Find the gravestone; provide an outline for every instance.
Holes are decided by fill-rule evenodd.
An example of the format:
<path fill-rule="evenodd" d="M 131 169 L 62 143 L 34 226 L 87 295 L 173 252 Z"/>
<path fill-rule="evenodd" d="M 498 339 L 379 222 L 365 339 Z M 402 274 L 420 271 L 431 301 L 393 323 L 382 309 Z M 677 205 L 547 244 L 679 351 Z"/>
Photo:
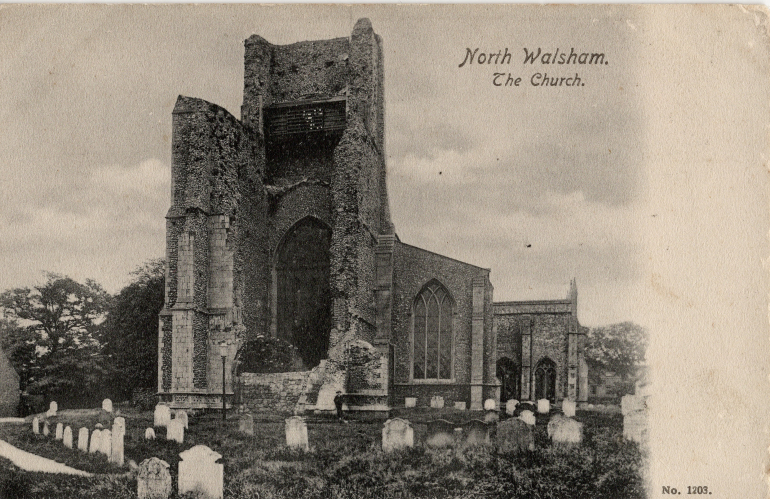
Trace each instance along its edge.
<path fill-rule="evenodd" d="M 109 461 L 121 467 L 124 463 L 124 440 L 126 428 L 125 427 L 125 419 L 122 417 L 116 417 L 114 421 L 113 420 L 111 450 Z"/>
<path fill-rule="evenodd" d="M 78 450 L 85 452 L 88 452 L 88 446 L 89 432 L 87 428 L 81 427 L 78 434 Z"/>
<path fill-rule="evenodd" d="M 547 433 L 554 444 L 580 444 L 582 441 L 582 423 L 570 418 L 556 414 L 549 422 L 547 426 Z"/>
<path fill-rule="evenodd" d="M 532 411 L 526 410 L 519 415 L 519 419 L 527 424 L 533 427 L 536 423 L 536 417 Z"/>
<path fill-rule="evenodd" d="M 196 492 L 209 499 L 223 499 L 223 464 L 215 463 L 222 456 L 204 445 L 198 445 L 179 454 L 182 459 L 179 463 L 178 482 L 178 491 L 179 495 L 189 492 Z"/>
<path fill-rule="evenodd" d="M 475 419 L 465 424 L 463 430 L 463 441 L 464 445 L 471 445 L 488 444 L 489 442 L 490 425 L 480 420 Z"/>
<path fill-rule="evenodd" d="M 183 423 L 179 420 L 172 420 L 167 424 L 166 431 L 166 440 L 171 440 L 175 441 L 179 443 L 183 443 L 184 439 L 184 427 Z"/>
<path fill-rule="evenodd" d="M 565 399 L 562 403 L 562 411 L 565 417 L 575 417 L 576 411 L 576 402 Z"/>
<path fill-rule="evenodd" d="M 157 404 L 155 408 L 154 415 L 154 427 L 164 427 L 169 424 L 171 418 L 170 411 L 169 407 L 163 404 Z"/>
<path fill-rule="evenodd" d="M 495 400 L 490 398 L 485 400 L 483 407 L 485 411 L 494 411 L 496 408 L 496 402 Z"/>
<path fill-rule="evenodd" d="M 57 402 L 53 401 L 51 401 L 49 405 L 49 408 L 45 415 L 48 417 L 53 417 L 57 415 L 58 407 L 58 406 Z"/>
<path fill-rule="evenodd" d="M 155 432 L 153 428 L 147 428 L 145 431 L 144 438 L 147 440 L 155 440 L 156 437 Z"/>
<path fill-rule="evenodd" d="M 417 398 L 415 397 L 406 397 L 405 400 L 405 407 L 408 408 L 412 408 L 416 407 L 417 402 Z"/>
<path fill-rule="evenodd" d="M 90 442 L 89 447 L 89 453 L 92 454 L 96 453 L 101 447 L 101 436 L 102 430 L 95 429 L 92 433 Z"/>
<path fill-rule="evenodd" d="M 61 423 L 57 423 L 55 433 L 55 440 L 62 440 L 63 436 L 63 424 Z"/>
<path fill-rule="evenodd" d="M 32 421 L 32 428 L 33 434 L 40 434 L 39 422 L 40 422 L 38 417 L 34 417 Z"/>
<path fill-rule="evenodd" d="M 519 419 L 512 418 L 503 422 L 498 425 L 495 439 L 495 444 L 499 453 L 520 452 L 530 450 L 534 450 L 534 443 L 533 430 L 532 426 Z"/>
<path fill-rule="evenodd" d="M 188 422 L 188 415 L 186 411 L 184 410 L 180 410 L 175 413 L 175 419 L 176 419 L 180 420 L 183 424 L 185 430 L 189 429 Z"/>
<path fill-rule="evenodd" d="M 63 445 L 71 449 L 73 448 L 73 439 L 72 430 L 70 426 L 68 426 L 64 429 L 62 438 L 63 442 Z"/>
<path fill-rule="evenodd" d="M 43 429 L 42 434 L 47 437 L 50 433 L 49 425 L 47 421 L 44 421 Z"/>
<path fill-rule="evenodd" d="M 253 416 L 249 413 L 242 413 L 239 418 L 239 432 L 249 435 L 254 436 L 254 423 Z"/>
<path fill-rule="evenodd" d="M 109 399 L 104 399 L 102 403 L 102 410 L 111 413 L 113 412 L 113 405 L 111 400 Z"/>
<path fill-rule="evenodd" d="M 383 451 L 388 452 L 414 446 L 414 433 L 413 429 L 408 421 L 400 418 L 394 418 L 386 421 L 383 426 L 382 435 L 382 447 Z"/>
<path fill-rule="evenodd" d="M 514 399 L 510 399 L 506 401 L 506 405 L 505 409 L 507 415 L 513 415 L 516 409 L 517 404 L 518 406 L 518 401 Z"/>
<path fill-rule="evenodd" d="M 546 414 L 550 412 L 550 401 L 547 399 L 539 399 L 537 402 L 537 409 L 538 413 L 542 414 Z"/>
<path fill-rule="evenodd" d="M 495 411 L 491 410 L 486 412 L 484 418 L 484 422 L 487 423 L 495 423 L 499 421 L 499 414 Z"/>
<path fill-rule="evenodd" d="M 426 445 L 436 448 L 447 447 L 453 445 L 455 442 L 455 424 L 442 419 L 427 422 L 427 426 Z"/>
<path fill-rule="evenodd" d="M 454 406 L 455 410 L 465 411 L 466 409 L 466 402 L 464 401 L 460 401 L 462 402 L 454 402 Z"/>
<path fill-rule="evenodd" d="M 291 448 L 298 448 L 306 451 L 309 450 L 307 425 L 302 417 L 294 416 L 285 420 L 286 445 Z"/>
<path fill-rule="evenodd" d="M 100 444 L 99 451 L 109 459 L 111 454 L 112 438 L 112 433 L 110 429 L 106 429 L 101 431 L 100 439 L 99 444 Z"/>
<path fill-rule="evenodd" d="M 444 406 L 444 398 L 441 396 L 434 396 L 431 398 L 430 407 L 433 408 L 438 409 L 442 409 Z"/>
<path fill-rule="evenodd" d="M 144 460 L 140 463 L 137 475 L 137 487 L 138 499 L 167 499 L 172 491 L 172 482 L 168 463 L 156 457 L 152 457 Z"/>

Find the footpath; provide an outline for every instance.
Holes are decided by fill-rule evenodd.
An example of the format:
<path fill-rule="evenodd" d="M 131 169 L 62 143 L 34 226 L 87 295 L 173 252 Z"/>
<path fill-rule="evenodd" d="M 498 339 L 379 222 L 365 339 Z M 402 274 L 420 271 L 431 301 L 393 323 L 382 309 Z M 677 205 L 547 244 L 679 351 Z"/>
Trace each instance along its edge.
<path fill-rule="evenodd" d="M 24 470 L 34 472 L 57 473 L 67 474 L 90 477 L 92 474 L 84 471 L 78 470 L 52 460 L 21 450 L 0 439 L 0 456 L 13 462 L 15 465 Z"/>

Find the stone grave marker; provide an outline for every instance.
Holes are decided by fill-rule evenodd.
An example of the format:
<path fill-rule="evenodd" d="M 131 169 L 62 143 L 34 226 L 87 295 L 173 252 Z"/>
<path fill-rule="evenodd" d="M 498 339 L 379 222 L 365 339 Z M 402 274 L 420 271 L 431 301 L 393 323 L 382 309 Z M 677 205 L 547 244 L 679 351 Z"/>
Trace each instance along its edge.
<path fill-rule="evenodd" d="M 580 444 L 582 441 L 582 423 L 567 417 L 559 415 L 555 415 L 549 422 L 547 426 L 547 432 L 549 436 L 554 444 Z"/>
<path fill-rule="evenodd" d="M 307 426 L 304 419 L 298 416 L 294 416 L 285 420 L 286 445 L 291 448 L 298 448 L 306 451 L 309 450 L 308 435 Z"/>
<path fill-rule="evenodd" d="M 109 399 L 104 399 L 102 403 L 102 410 L 111 413 L 113 412 L 113 405 L 111 400 Z"/>
<path fill-rule="evenodd" d="M 154 428 L 147 428 L 145 431 L 144 438 L 147 440 L 155 440 L 156 436 L 155 433 Z"/>
<path fill-rule="evenodd" d="M 179 443 L 183 443 L 184 439 L 184 426 L 182 422 L 178 420 L 172 420 L 167 424 L 166 431 L 166 440 L 171 440 L 175 441 Z"/>
<path fill-rule="evenodd" d="M 189 492 L 196 492 L 209 499 L 223 499 L 223 464 L 215 463 L 222 456 L 204 445 L 198 445 L 180 453 L 178 480 L 178 491 L 179 495 Z"/>
<path fill-rule="evenodd" d="M 388 452 L 414 446 L 414 433 L 413 429 L 408 421 L 400 418 L 394 418 L 386 421 L 383 426 L 382 435 L 382 447 L 383 451 Z"/>
<path fill-rule="evenodd" d="M 125 427 L 125 419 L 122 417 L 116 417 L 114 421 L 113 420 L 111 450 L 109 461 L 120 466 L 124 465 L 124 440 L 126 428 Z"/>
<path fill-rule="evenodd" d="M 455 403 L 454 401 L 454 406 L 455 410 L 459 410 L 464 411 L 466 410 L 466 402 L 464 401 L 456 401 Z"/>
<path fill-rule="evenodd" d="M 562 402 L 562 411 L 565 417 L 575 417 L 576 411 L 576 402 L 564 399 Z"/>
<path fill-rule="evenodd" d="M 50 431 L 48 421 L 44 421 L 42 434 L 47 437 L 50 433 Z"/>
<path fill-rule="evenodd" d="M 58 406 L 57 402 L 53 401 L 51 401 L 49 405 L 49 408 L 45 415 L 48 417 L 53 417 L 57 415 L 58 410 Z"/>
<path fill-rule="evenodd" d="M 154 427 L 164 427 L 168 425 L 171 419 L 170 408 L 164 404 L 157 404 L 155 408 L 154 415 Z"/>
<path fill-rule="evenodd" d="M 253 436 L 254 434 L 254 422 L 252 414 L 248 413 L 244 413 L 239 416 L 239 431 L 242 433 Z"/>
<path fill-rule="evenodd" d="M 110 429 L 106 429 L 101 431 L 100 439 L 99 443 L 100 443 L 99 451 L 108 458 L 110 457 L 111 453 L 112 437 L 112 433 Z"/>
<path fill-rule="evenodd" d="M 55 440 L 62 440 L 63 436 L 63 424 L 61 423 L 57 423 L 55 433 Z"/>
<path fill-rule="evenodd" d="M 447 447 L 453 445 L 455 442 L 455 425 L 447 420 L 439 419 L 427 422 L 427 428 L 426 445 L 436 448 Z"/>
<path fill-rule="evenodd" d="M 494 411 L 496 408 L 496 402 L 495 400 L 490 398 L 485 400 L 483 407 L 485 411 Z"/>
<path fill-rule="evenodd" d="M 175 419 L 176 419 L 180 420 L 183 424 L 185 430 L 189 429 L 188 422 L 188 415 L 186 411 L 184 410 L 180 410 L 175 413 Z"/>
<path fill-rule="evenodd" d="M 478 419 L 474 419 L 465 424 L 463 428 L 463 441 L 464 445 L 472 445 L 487 444 L 489 443 L 490 425 Z"/>
<path fill-rule="evenodd" d="M 486 423 L 490 423 L 490 424 L 498 422 L 500 418 L 498 412 L 493 410 L 486 411 L 486 412 L 484 416 L 484 422 Z"/>
<path fill-rule="evenodd" d="M 92 454 L 96 453 L 100 449 L 101 445 L 101 430 L 95 429 L 92 433 L 90 442 L 89 447 L 89 453 Z"/>
<path fill-rule="evenodd" d="M 70 426 L 68 426 L 64 429 L 62 438 L 63 442 L 63 445 L 71 449 L 73 448 L 73 439 L 72 430 Z"/>
<path fill-rule="evenodd" d="M 415 397 L 406 397 L 405 400 L 405 407 L 408 408 L 412 408 L 416 407 L 417 402 L 417 398 Z"/>
<path fill-rule="evenodd" d="M 499 453 L 520 452 L 530 450 L 534 450 L 534 439 L 532 426 L 517 418 L 511 418 L 498 425 L 495 440 L 495 444 Z"/>
<path fill-rule="evenodd" d="M 88 446 L 89 432 L 87 428 L 81 427 L 78 434 L 78 450 L 85 452 L 88 452 Z"/>
<path fill-rule="evenodd" d="M 32 428 L 33 434 L 40 434 L 40 429 L 39 425 L 40 421 L 38 417 L 37 416 L 33 418 L 32 423 Z"/>
<path fill-rule="evenodd" d="M 539 399 L 537 402 L 537 409 L 538 413 L 542 414 L 546 414 L 550 412 L 550 401 L 547 399 Z"/>
<path fill-rule="evenodd" d="M 524 410 L 519 416 L 519 419 L 527 424 L 533 427 L 536 423 L 536 418 L 533 412 L 528 410 Z"/>
<path fill-rule="evenodd" d="M 167 499 L 171 493 L 172 489 L 172 482 L 168 463 L 156 457 L 152 457 L 144 460 L 140 463 L 137 475 L 137 487 L 138 499 Z"/>
<path fill-rule="evenodd" d="M 444 398 L 441 396 L 434 396 L 432 397 L 431 398 L 430 407 L 432 408 L 439 409 L 443 409 L 444 407 Z"/>
<path fill-rule="evenodd" d="M 506 403 L 505 410 L 506 414 L 511 415 L 511 417 L 514 413 L 518 404 L 518 401 L 514 399 L 509 399 Z"/>

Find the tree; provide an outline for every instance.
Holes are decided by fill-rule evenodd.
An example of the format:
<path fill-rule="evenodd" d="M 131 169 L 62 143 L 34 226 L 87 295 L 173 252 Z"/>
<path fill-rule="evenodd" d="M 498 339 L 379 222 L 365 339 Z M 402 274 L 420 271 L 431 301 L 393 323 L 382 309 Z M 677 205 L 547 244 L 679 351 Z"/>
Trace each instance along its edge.
<path fill-rule="evenodd" d="M 632 322 L 625 322 L 593 328 L 589 330 L 585 352 L 585 357 L 590 370 L 597 373 L 601 371 L 611 371 L 625 380 L 635 375 L 637 368 L 644 363 L 646 351 L 649 342 L 648 333 L 646 329 Z"/>
<path fill-rule="evenodd" d="M 131 398 L 133 392 L 138 389 L 154 389 L 157 383 L 158 335 L 158 316 L 164 304 L 165 284 L 165 263 L 163 259 L 156 259 L 147 262 L 132 272 L 133 280 L 114 297 L 106 320 L 102 328 L 101 340 L 105 346 L 103 352 L 112 368 L 109 384 L 111 397 L 117 400 L 125 400 Z"/>
<path fill-rule="evenodd" d="M 12 361 L 20 372 L 24 390 L 31 395 L 39 395 L 47 399 L 56 398 L 68 405 L 78 405 L 98 398 L 100 394 L 100 381 L 104 372 L 101 362 L 97 331 L 104 318 L 110 297 L 99 284 L 90 279 L 81 284 L 68 277 L 47 272 L 45 284 L 31 288 L 18 288 L 6 291 L 0 295 L 0 306 L 7 321 L 4 325 L 4 341 L 11 352 Z"/>

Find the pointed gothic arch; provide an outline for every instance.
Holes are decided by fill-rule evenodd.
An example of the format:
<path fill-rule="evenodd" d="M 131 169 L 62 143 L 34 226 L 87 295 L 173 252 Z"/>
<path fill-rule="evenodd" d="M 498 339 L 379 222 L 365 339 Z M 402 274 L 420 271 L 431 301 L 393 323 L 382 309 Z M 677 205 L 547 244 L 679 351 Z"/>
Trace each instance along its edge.
<path fill-rule="evenodd" d="M 454 301 L 446 287 L 436 280 L 430 280 L 415 297 L 413 304 L 411 372 L 413 380 L 451 380 L 454 376 L 453 370 L 454 346 L 453 336 L 454 332 Z"/>
<path fill-rule="evenodd" d="M 535 384 L 535 400 L 546 399 L 551 401 L 555 401 L 556 391 L 556 365 L 551 359 L 546 357 L 540 360 L 537 365 L 534 372 Z"/>

